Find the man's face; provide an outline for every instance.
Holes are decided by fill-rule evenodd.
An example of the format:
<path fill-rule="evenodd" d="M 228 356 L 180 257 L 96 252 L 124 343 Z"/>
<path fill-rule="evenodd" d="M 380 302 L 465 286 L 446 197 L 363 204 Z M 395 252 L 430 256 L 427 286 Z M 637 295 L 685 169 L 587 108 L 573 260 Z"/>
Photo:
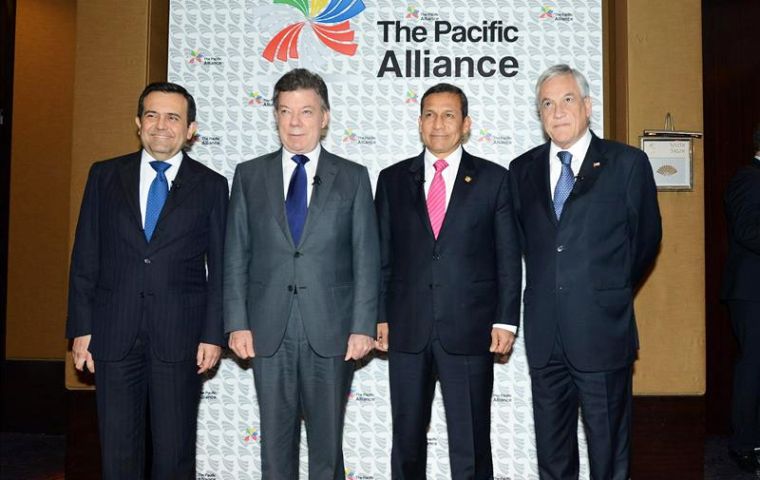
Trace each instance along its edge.
<path fill-rule="evenodd" d="M 464 136 L 469 132 L 471 124 L 471 117 L 463 117 L 459 95 L 446 92 L 431 94 L 425 98 L 419 122 L 419 128 L 423 143 L 429 151 L 439 158 L 446 157 L 460 145 Z"/>
<path fill-rule="evenodd" d="M 293 91 L 280 92 L 278 98 L 278 106 L 275 113 L 276 121 L 281 142 L 287 151 L 298 154 L 305 154 L 315 149 L 320 140 L 322 131 L 329 123 L 329 111 L 323 110 L 319 95 L 312 89 L 300 89 Z"/>
<path fill-rule="evenodd" d="M 563 149 L 567 149 L 577 142 L 585 133 L 588 126 L 591 113 L 591 102 L 589 97 L 582 97 L 579 87 L 572 73 L 553 77 L 548 80 L 541 86 L 539 94 L 539 107 L 542 123 L 545 130 L 554 143 Z"/>
<path fill-rule="evenodd" d="M 184 96 L 178 93 L 152 92 L 144 98 L 143 107 L 143 113 L 141 118 L 136 118 L 136 123 L 143 148 L 156 160 L 166 160 L 177 154 L 182 148 L 195 134 L 197 126 L 194 121 L 188 125 L 187 110 L 187 101 Z"/>

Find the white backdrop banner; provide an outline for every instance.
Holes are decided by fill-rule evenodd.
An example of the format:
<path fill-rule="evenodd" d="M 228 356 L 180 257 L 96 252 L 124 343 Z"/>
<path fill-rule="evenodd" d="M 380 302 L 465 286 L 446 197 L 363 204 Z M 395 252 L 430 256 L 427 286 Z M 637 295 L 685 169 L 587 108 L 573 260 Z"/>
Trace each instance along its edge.
<path fill-rule="evenodd" d="M 328 85 L 331 107 L 331 124 L 323 144 L 329 151 L 368 166 L 374 184 L 380 169 L 422 151 L 417 129 L 420 96 L 431 86 L 443 81 L 462 87 L 469 99 L 472 130 L 465 147 L 468 151 L 506 166 L 519 154 L 545 141 L 535 109 L 534 85 L 538 75 L 549 65 L 566 62 L 587 74 L 593 99 L 592 127 L 602 133 L 603 38 L 601 1 L 467 0 L 411 1 L 367 0 L 171 0 L 168 80 L 184 85 L 197 100 L 199 132 L 190 154 L 231 180 L 236 164 L 279 148 L 271 101 L 273 85 L 282 74 L 298 66 L 320 73 Z M 251 369 L 225 358 L 217 372 L 204 383 L 198 426 L 197 479 L 260 479 L 260 430 Z M 349 398 L 344 438 L 347 480 L 390 480 L 391 417 L 386 359 L 376 357 L 358 367 Z M 528 367 L 521 337 L 507 365 L 496 365 L 492 415 L 494 478 L 498 480 L 538 479 Z M 428 439 L 428 479 L 449 479 L 448 444 L 442 402 L 437 391 Z M 307 478 L 305 433 L 301 451 L 301 477 Z M 587 460 L 581 459 L 581 478 L 588 478 Z M 581 452 L 586 450 L 581 430 Z"/>

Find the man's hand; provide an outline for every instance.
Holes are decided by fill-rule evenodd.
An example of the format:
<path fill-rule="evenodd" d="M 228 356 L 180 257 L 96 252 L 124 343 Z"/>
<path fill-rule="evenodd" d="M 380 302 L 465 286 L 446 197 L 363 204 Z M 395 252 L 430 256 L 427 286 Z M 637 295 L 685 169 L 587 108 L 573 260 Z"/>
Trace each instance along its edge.
<path fill-rule="evenodd" d="M 220 359 L 221 353 L 221 347 L 216 345 L 205 343 L 200 343 L 198 347 L 197 356 L 197 366 L 199 367 L 198 374 L 204 373 L 214 367 Z"/>
<path fill-rule="evenodd" d="M 387 352 L 388 350 L 388 336 L 389 328 L 387 322 L 377 323 L 377 335 L 375 343 L 375 348 L 380 351 Z"/>
<path fill-rule="evenodd" d="M 255 354 L 253 346 L 253 333 L 249 330 L 238 330 L 230 333 L 229 340 L 229 347 L 238 357 L 244 360 L 246 359 L 253 358 Z"/>
<path fill-rule="evenodd" d="M 492 328 L 491 337 L 491 343 L 489 351 L 499 355 L 505 355 L 511 352 L 515 338 L 515 334 L 503 328 Z"/>
<path fill-rule="evenodd" d="M 361 334 L 351 334 L 349 337 L 347 351 L 344 361 L 352 360 L 359 360 L 365 356 L 373 349 L 374 343 L 372 337 Z"/>
<path fill-rule="evenodd" d="M 85 366 L 90 372 L 95 373 L 95 368 L 94 361 L 88 348 L 91 340 L 91 335 L 85 335 L 74 338 L 72 348 L 72 356 L 75 368 L 81 372 Z"/>

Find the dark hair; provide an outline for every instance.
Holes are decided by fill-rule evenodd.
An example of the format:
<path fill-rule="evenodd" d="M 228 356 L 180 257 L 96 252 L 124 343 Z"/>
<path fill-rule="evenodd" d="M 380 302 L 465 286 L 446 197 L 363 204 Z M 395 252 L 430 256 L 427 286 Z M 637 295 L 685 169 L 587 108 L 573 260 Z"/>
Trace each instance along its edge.
<path fill-rule="evenodd" d="M 760 152 L 760 122 L 756 127 L 755 131 L 754 132 L 753 139 L 755 151 L 755 153 Z"/>
<path fill-rule="evenodd" d="M 276 110 L 279 106 L 279 94 L 282 92 L 289 92 L 299 90 L 312 90 L 316 92 L 320 98 L 322 108 L 325 112 L 330 110 L 327 86 L 321 77 L 317 74 L 303 68 L 297 68 L 288 72 L 281 77 L 274 86 L 273 101 Z"/>
<path fill-rule="evenodd" d="M 445 83 L 440 83 L 428 89 L 423 95 L 420 104 L 420 111 L 423 112 L 425 100 L 429 95 L 441 93 L 449 93 L 457 95 L 459 97 L 460 101 L 462 116 L 465 119 L 468 115 L 468 101 L 466 96 L 462 89 L 451 84 Z"/>
<path fill-rule="evenodd" d="M 193 96 L 182 86 L 174 83 L 166 82 L 155 82 L 146 86 L 139 98 L 138 102 L 137 117 L 141 119 L 144 112 L 144 99 L 151 93 L 155 92 L 174 93 L 182 95 L 187 100 L 187 121 L 189 126 L 196 118 L 196 105 Z"/>

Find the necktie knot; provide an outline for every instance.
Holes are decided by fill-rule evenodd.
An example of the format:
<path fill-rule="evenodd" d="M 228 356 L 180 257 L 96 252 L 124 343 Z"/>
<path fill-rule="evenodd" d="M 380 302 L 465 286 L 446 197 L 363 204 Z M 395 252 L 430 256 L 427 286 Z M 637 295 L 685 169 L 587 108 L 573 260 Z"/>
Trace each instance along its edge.
<path fill-rule="evenodd" d="M 152 161 L 151 160 L 150 165 L 158 174 L 162 174 L 168 169 L 171 167 L 171 164 L 167 162 L 163 161 Z"/>
<path fill-rule="evenodd" d="M 444 169 L 448 167 L 448 163 L 443 159 L 439 159 L 435 161 L 433 165 L 435 169 L 436 173 L 441 173 Z"/>
<path fill-rule="evenodd" d="M 572 158 L 572 154 L 568 151 L 559 151 L 557 154 L 562 164 L 566 166 L 570 166 L 571 164 Z"/>
<path fill-rule="evenodd" d="M 297 155 L 293 155 L 292 160 L 298 164 L 300 166 L 302 166 L 306 164 L 309 160 L 309 158 L 305 155 L 299 154 L 295 154 Z"/>

